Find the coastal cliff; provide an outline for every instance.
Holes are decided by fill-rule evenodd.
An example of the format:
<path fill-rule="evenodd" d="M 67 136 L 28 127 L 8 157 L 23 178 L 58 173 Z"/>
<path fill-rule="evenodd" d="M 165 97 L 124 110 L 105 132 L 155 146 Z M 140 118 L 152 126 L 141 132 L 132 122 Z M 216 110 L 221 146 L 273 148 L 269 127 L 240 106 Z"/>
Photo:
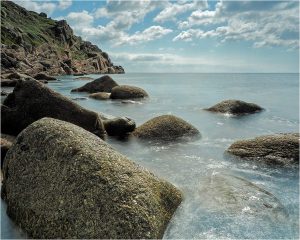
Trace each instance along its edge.
<path fill-rule="evenodd" d="M 115 66 L 111 61 L 108 54 L 100 49 L 95 45 L 87 41 L 83 41 L 81 37 L 74 35 L 72 29 L 65 20 L 57 21 L 47 17 L 46 13 L 39 13 L 29 11 L 10 1 L 1 1 L 1 74 L 17 72 L 32 76 L 42 72 L 51 75 L 60 75 L 104 73 L 124 73 L 124 69 L 120 66 Z"/>

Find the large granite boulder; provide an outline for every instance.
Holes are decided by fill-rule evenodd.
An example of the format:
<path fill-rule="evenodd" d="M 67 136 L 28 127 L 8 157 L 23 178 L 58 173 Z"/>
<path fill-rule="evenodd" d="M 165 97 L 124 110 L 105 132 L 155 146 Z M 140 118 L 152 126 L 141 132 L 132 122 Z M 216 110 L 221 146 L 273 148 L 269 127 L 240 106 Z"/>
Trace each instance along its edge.
<path fill-rule="evenodd" d="M 263 110 L 263 108 L 253 103 L 248 103 L 243 101 L 237 100 L 225 100 L 209 108 L 205 109 L 205 110 L 218 113 L 225 113 L 229 114 L 238 115 L 249 114 L 259 112 Z"/>
<path fill-rule="evenodd" d="M 51 117 L 73 123 L 99 136 L 103 137 L 105 131 L 102 122 L 96 113 L 85 109 L 72 101 L 35 80 L 28 80 L 26 81 L 19 81 L 13 92 L 6 97 L 1 108 L 1 128 L 3 133 L 14 135 L 18 134 L 31 123 L 43 117 Z"/>
<path fill-rule="evenodd" d="M 111 92 L 110 98 L 113 99 L 126 99 L 143 98 L 148 97 L 148 95 L 146 91 L 138 87 L 130 86 L 126 85 L 122 85 L 120 86 L 114 87 Z"/>
<path fill-rule="evenodd" d="M 199 131 L 193 126 L 187 122 L 180 118 L 172 115 L 163 115 L 154 118 L 148 121 L 137 128 L 133 133 L 133 135 L 139 138 L 156 142 L 157 141 L 169 141 L 184 140 L 188 140 L 196 137 L 200 135 Z"/>
<path fill-rule="evenodd" d="M 105 75 L 88 83 L 81 87 L 80 88 L 72 89 L 71 92 L 87 92 L 91 93 L 102 92 L 111 92 L 114 87 L 118 86 L 118 85 L 110 76 L 106 75 Z"/>
<path fill-rule="evenodd" d="M 291 133 L 287 134 L 269 135 L 257 137 L 253 139 L 237 141 L 230 146 L 227 150 L 227 152 L 233 155 L 243 158 L 250 159 L 254 159 L 263 161 L 267 163 L 275 163 L 273 164 L 284 163 L 282 164 L 293 162 L 299 164 L 299 133 Z"/>
<path fill-rule="evenodd" d="M 103 122 L 105 129 L 108 135 L 115 136 L 124 136 L 134 131 L 136 126 L 135 122 L 131 119 L 126 117 L 116 117 L 118 118 L 108 119 L 104 121 Z"/>
<path fill-rule="evenodd" d="M 3 177 L 2 198 L 7 202 L 7 214 L 28 233 L 29 237 L 39 239 L 57 238 L 78 239 L 154 239 L 161 238 L 169 221 L 182 199 L 181 193 L 171 184 L 158 178 L 116 151 L 98 137 L 75 125 L 55 119 L 44 118 L 33 123 L 18 135 L 15 143 L 7 153 L 3 168 Z"/>

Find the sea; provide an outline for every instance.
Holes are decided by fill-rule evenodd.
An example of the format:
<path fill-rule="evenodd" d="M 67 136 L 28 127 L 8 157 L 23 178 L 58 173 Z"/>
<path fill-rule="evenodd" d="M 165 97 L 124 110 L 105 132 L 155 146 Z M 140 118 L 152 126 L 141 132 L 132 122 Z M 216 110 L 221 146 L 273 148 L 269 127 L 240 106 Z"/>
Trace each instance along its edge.
<path fill-rule="evenodd" d="M 109 136 L 106 141 L 117 150 L 135 162 L 178 187 L 183 193 L 184 199 L 171 220 L 164 234 L 164 239 L 299 239 L 299 166 L 272 166 L 256 161 L 243 160 L 231 157 L 224 151 L 235 141 L 269 134 L 299 132 L 299 74 L 223 73 L 128 73 L 110 76 L 121 85 L 131 85 L 140 87 L 147 91 L 149 98 L 135 101 L 107 100 L 97 100 L 89 98 L 87 93 L 70 93 L 71 89 L 79 87 L 88 82 L 87 80 L 77 80 L 75 76 L 58 76 L 59 81 L 49 82 L 47 86 L 66 96 L 86 108 L 109 116 L 125 116 L 134 120 L 138 126 L 154 117 L 166 114 L 173 114 L 194 125 L 201 132 L 201 138 L 195 141 L 154 145 L 131 138 L 123 140 Z M 260 113 L 238 117 L 208 112 L 203 109 L 227 99 L 237 99 L 258 104 L 266 109 Z M 6 206 L 2 200 L 1 209 L 1 239 L 26 238 L 25 234 L 8 218 L 5 212 Z M 88 77 L 97 78 L 102 75 L 88 75 Z"/>

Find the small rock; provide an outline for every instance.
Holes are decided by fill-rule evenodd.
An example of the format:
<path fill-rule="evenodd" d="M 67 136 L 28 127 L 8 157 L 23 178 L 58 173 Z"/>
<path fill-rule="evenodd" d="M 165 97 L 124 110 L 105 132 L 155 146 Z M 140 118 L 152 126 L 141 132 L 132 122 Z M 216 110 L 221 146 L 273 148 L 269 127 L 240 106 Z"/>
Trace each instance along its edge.
<path fill-rule="evenodd" d="M 104 126 L 106 131 L 108 135 L 113 136 L 123 136 L 129 134 L 129 133 L 134 131 L 136 126 L 135 122 L 131 119 L 126 117 L 119 117 L 117 118 L 111 119 L 103 121 Z"/>
<path fill-rule="evenodd" d="M 94 93 L 89 95 L 90 98 L 92 98 L 100 100 L 105 100 L 110 99 L 110 95 L 112 94 L 105 92 L 97 92 L 99 93 Z"/>
<path fill-rule="evenodd" d="M 121 85 L 123 86 L 118 86 L 113 88 L 111 92 L 111 99 L 128 99 L 143 98 L 148 97 L 148 95 L 145 90 L 142 89 L 137 87 L 125 85 Z"/>
<path fill-rule="evenodd" d="M 243 101 L 237 100 L 225 100 L 209 108 L 205 109 L 205 110 L 218 113 L 226 113 L 235 115 L 239 115 L 255 113 L 263 110 L 263 108 L 253 103 L 248 103 Z"/>

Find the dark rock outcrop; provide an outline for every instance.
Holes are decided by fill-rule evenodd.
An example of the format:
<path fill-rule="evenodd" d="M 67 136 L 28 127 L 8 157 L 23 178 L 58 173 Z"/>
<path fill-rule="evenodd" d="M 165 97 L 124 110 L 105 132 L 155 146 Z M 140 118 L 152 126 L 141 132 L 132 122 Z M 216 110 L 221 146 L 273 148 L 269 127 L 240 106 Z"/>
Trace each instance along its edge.
<path fill-rule="evenodd" d="M 104 92 L 98 92 L 96 93 L 90 94 L 89 97 L 94 99 L 101 100 L 105 100 L 110 99 L 110 93 Z"/>
<path fill-rule="evenodd" d="M 34 79 L 39 80 L 48 80 L 46 81 L 58 80 L 54 77 L 46 75 L 48 74 L 41 73 L 39 73 L 35 75 L 34 78 Z"/>
<path fill-rule="evenodd" d="M 14 141 L 15 138 L 12 136 L 4 134 L 1 134 L 0 140 L 1 150 L 1 170 L 3 165 L 4 159 L 5 157 L 7 152 L 11 146 L 13 141 Z"/>
<path fill-rule="evenodd" d="M 111 92 L 111 99 L 128 99 L 143 98 L 148 97 L 148 95 L 146 91 L 138 87 L 130 86 L 126 85 L 122 85 L 120 86 L 114 87 Z"/>
<path fill-rule="evenodd" d="M 205 109 L 205 110 L 218 113 L 226 113 L 230 114 L 237 115 L 249 114 L 259 112 L 263 110 L 263 108 L 253 103 L 248 103 L 243 101 L 237 100 L 225 100 L 209 108 Z"/>
<path fill-rule="evenodd" d="M 31 123 L 43 117 L 51 117 L 73 123 L 101 137 L 105 134 L 105 131 L 102 122 L 96 113 L 85 109 L 63 96 L 57 93 L 35 80 L 29 80 L 25 81 L 19 81 L 13 92 L 6 97 L 1 108 L 1 128 L 3 133 L 14 135 L 18 134 Z"/>
<path fill-rule="evenodd" d="M 299 133 L 292 133 L 288 134 L 284 134 L 272 135 L 261 136 L 253 139 L 237 141 L 230 146 L 226 151 L 231 154 L 242 158 L 249 159 L 253 159 L 261 161 L 268 163 L 275 164 L 295 162 L 299 165 Z"/>
<path fill-rule="evenodd" d="M 148 121 L 137 128 L 133 133 L 133 135 L 139 138 L 156 142 L 164 141 L 169 142 L 179 140 L 187 140 L 192 138 L 199 137 L 200 133 L 196 128 L 182 119 L 172 115 L 161 115 L 163 116 L 156 117 Z"/>
<path fill-rule="evenodd" d="M 110 77 L 111 76 L 105 75 L 88 83 L 81 87 L 80 88 L 72 89 L 71 92 L 86 92 L 90 93 L 103 92 L 108 92 L 108 93 L 112 91 L 112 88 L 119 85 Z"/>
<path fill-rule="evenodd" d="M 171 184 L 154 176 L 154 175 L 114 150 L 106 143 L 94 135 L 79 127 L 69 123 L 54 119 L 45 118 L 33 123 L 20 133 L 15 143 L 8 152 L 3 167 L 3 175 L 2 198 L 7 202 L 7 213 L 14 222 L 23 228 L 31 238 L 42 239 L 53 239 L 57 238 L 76 239 L 154 239 L 161 238 L 169 221 L 182 199 L 181 193 Z"/>
<path fill-rule="evenodd" d="M 131 119 L 126 117 L 116 117 L 118 118 L 110 119 L 103 121 L 105 129 L 108 135 L 115 136 L 124 136 L 134 131 L 136 126 L 135 122 Z"/>

